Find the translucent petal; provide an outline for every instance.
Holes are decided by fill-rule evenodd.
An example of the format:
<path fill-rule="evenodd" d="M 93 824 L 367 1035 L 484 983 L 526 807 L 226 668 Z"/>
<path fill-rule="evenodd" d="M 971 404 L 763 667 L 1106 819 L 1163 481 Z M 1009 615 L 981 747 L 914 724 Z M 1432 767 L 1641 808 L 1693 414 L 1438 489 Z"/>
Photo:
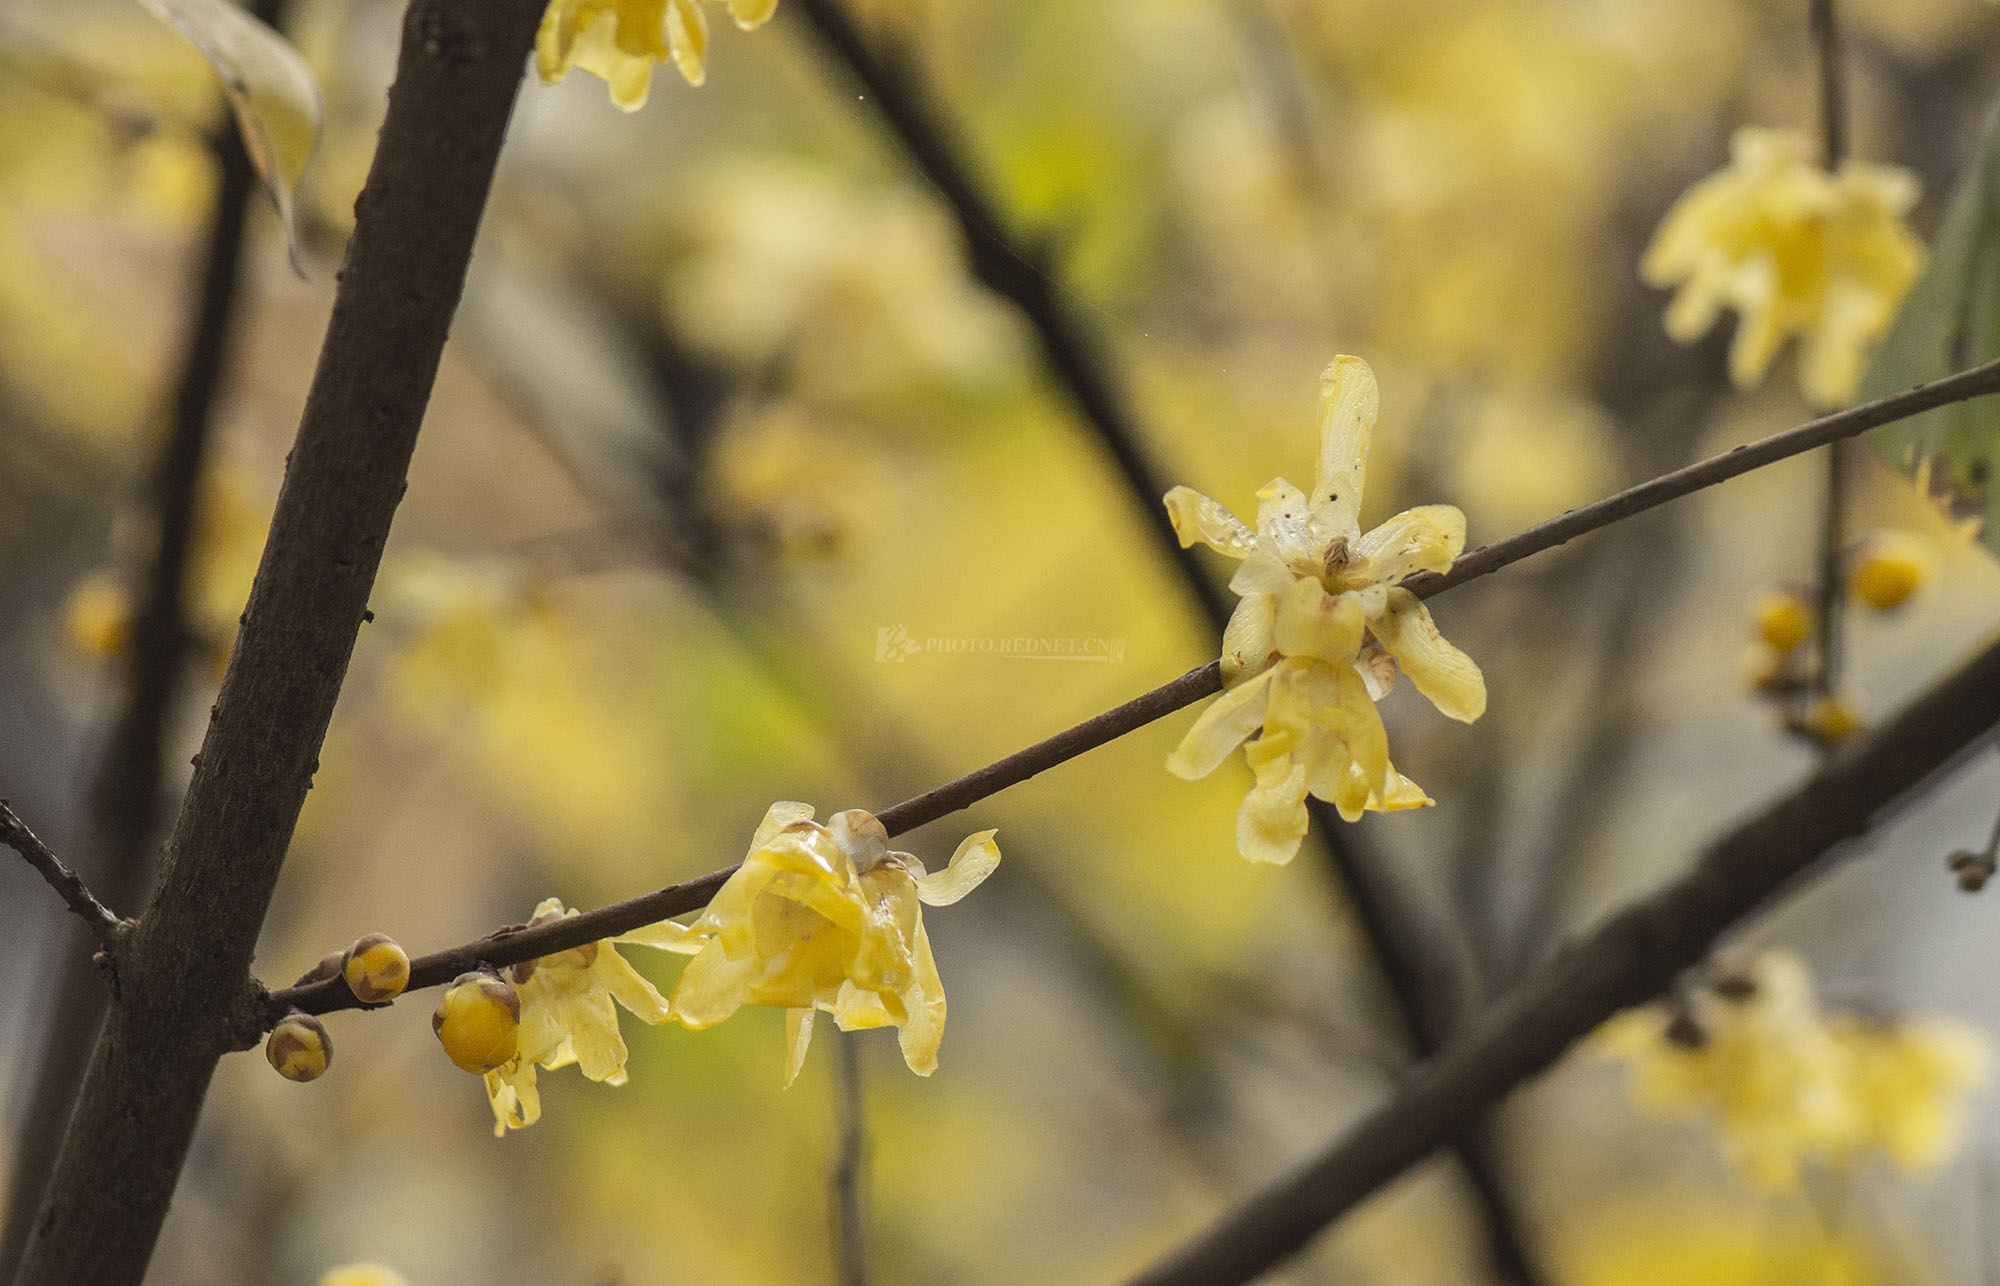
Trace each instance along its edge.
<path fill-rule="evenodd" d="M 710 939 L 691 927 L 671 920 L 666 920 L 639 928 L 609 940 L 616 943 L 645 946 L 690 955 L 698 953 Z"/>
<path fill-rule="evenodd" d="M 1391 589 L 1384 613 L 1370 620 L 1371 629 L 1382 646 L 1397 658 L 1401 670 L 1409 676 L 1419 691 L 1448 717 L 1469 723 L 1478 719 L 1486 708 L 1486 692 L 1482 673 L 1474 661 L 1442 637 L 1424 604 L 1407 590 Z"/>
<path fill-rule="evenodd" d="M 1379 389 L 1371 368 L 1360 358 L 1342 354 L 1322 372 L 1320 402 L 1320 451 L 1311 500 L 1318 521 L 1337 536 L 1357 531 L 1370 441 L 1379 408 Z"/>
<path fill-rule="evenodd" d="M 1222 677 L 1226 685 L 1233 685 L 1243 678 L 1268 668 L 1276 654 L 1275 626 L 1278 598 L 1269 593 L 1254 593 L 1241 598 L 1225 629 L 1221 659 Z"/>
<path fill-rule="evenodd" d="M 954 904 L 984 881 L 997 867 L 1001 858 L 1000 852 L 993 840 L 996 830 L 989 829 L 966 837 L 957 848 L 944 871 L 918 878 L 915 882 L 919 897 L 926 905 L 939 906 Z"/>
<path fill-rule="evenodd" d="M 698 0 L 667 0 L 666 23 L 673 60 L 689 85 L 699 87 L 705 79 L 705 59 L 709 36 L 706 17 Z"/>
<path fill-rule="evenodd" d="M 787 1088 L 793 1084 L 803 1066 L 811 1042 L 815 1013 L 812 1007 L 795 1007 L 787 1010 L 787 1056 L 783 1083 Z"/>
<path fill-rule="evenodd" d="M 728 0 L 728 7 L 737 26 L 744 30 L 752 30 L 769 20 L 777 5 L 778 0 Z"/>
<path fill-rule="evenodd" d="M 1277 595 L 1284 593 L 1297 578 L 1296 574 L 1273 554 L 1257 553 L 1248 557 L 1233 576 L 1229 584 L 1231 591 L 1241 596 L 1262 594 Z"/>
<path fill-rule="evenodd" d="M 670 1003 L 673 1017 L 687 1028 L 698 1030 L 723 1021 L 746 1001 L 748 989 L 758 971 L 758 963 L 754 957 L 731 960 L 719 943 L 713 943 L 690 961 L 671 992 Z"/>
<path fill-rule="evenodd" d="M 1227 556 L 1240 559 L 1247 557 L 1256 551 L 1256 538 L 1251 529 L 1224 506 L 1205 495 L 1186 486 L 1175 486 L 1163 498 L 1171 521 L 1183 549 L 1201 543 Z"/>
<path fill-rule="evenodd" d="M 1274 635 L 1279 651 L 1288 657 L 1312 657 L 1334 665 L 1349 665 L 1356 659 L 1367 624 L 1360 603 L 1350 595 L 1329 596 L 1316 579 L 1299 578 L 1278 602 Z"/>
<path fill-rule="evenodd" d="M 899 1033 L 899 1045 L 909 1068 L 918 1075 L 929 1076 L 936 1070 L 946 1017 L 946 999 L 927 933 L 920 923 L 915 944 L 916 980 L 906 997 L 908 1016 Z"/>
<path fill-rule="evenodd" d="M 1250 861 L 1274 864 L 1288 863 L 1295 855 L 1308 829 L 1308 814 L 1304 804 L 1307 791 L 1307 773 L 1304 764 L 1294 761 L 1291 735 L 1280 733 L 1262 737 L 1245 745 L 1246 756 L 1256 776 L 1256 783 L 1243 800 L 1237 819 L 1237 843 L 1240 854 Z"/>
<path fill-rule="evenodd" d="M 1353 667 L 1313 664 L 1294 675 L 1284 694 L 1274 693 L 1272 705 L 1295 713 L 1325 735 L 1304 739 L 1301 751 L 1312 793 L 1337 805 L 1345 819 L 1354 821 L 1372 796 L 1379 796 L 1386 787 L 1391 771 L 1385 730 L 1363 680 Z"/>
<path fill-rule="evenodd" d="M 1379 811 L 1397 811 L 1432 806 L 1435 802 L 1418 784 L 1392 769 L 1389 774 L 1388 786 L 1378 800 Z"/>
<path fill-rule="evenodd" d="M 1193 780 L 1205 776 L 1221 764 L 1236 747 L 1264 723 L 1269 696 L 1271 677 L 1276 670 L 1266 670 L 1222 694 L 1204 710 L 1167 761 L 1168 771 L 1185 779 Z"/>
<path fill-rule="evenodd" d="M 1427 505 L 1403 511 L 1370 531 L 1357 542 L 1346 573 L 1352 583 L 1384 582 L 1393 584 L 1421 571 L 1445 572 L 1465 547 L 1466 524 L 1463 512 L 1451 505 Z"/>
<path fill-rule="evenodd" d="M 1311 511 L 1306 495 L 1281 476 L 1272 480 L 1257 493 L 1259 504 L 1257 527 L 1259 551 L 1277 560 L 1280 565 L 1316 570 L 1324 553 L 1315 540 L 1311 525 Z"/>
<path fill-rule="evenodd" d="M 509 1129 L 526 1128 L 538 1122 L 541 1112 L 534 1064 L 525 1060 L 516 1061 L 484 1074 L 484 1082 L 496 1120 L 495 1137 L 503 1137 Z"/>
<path fill-rule="evenodd" d="M 809 804 L 797 801 L 779 801 L 772 804 L 754 832 L 750 846 L 750 851 L 761 849 L 780 832 L 795 824 L 812 821 L 815 809 Z"/>
<path fill-rule="evenodd" d="M 618 954 L 610 942 L 600 942 L 598 956 L 589 968 L 592 985 L 602 988 L 622 1006 L 648 1025 L 658 1025 L 669 1017 L 669 1006 L 666 1000 L 651 983 Z"/>

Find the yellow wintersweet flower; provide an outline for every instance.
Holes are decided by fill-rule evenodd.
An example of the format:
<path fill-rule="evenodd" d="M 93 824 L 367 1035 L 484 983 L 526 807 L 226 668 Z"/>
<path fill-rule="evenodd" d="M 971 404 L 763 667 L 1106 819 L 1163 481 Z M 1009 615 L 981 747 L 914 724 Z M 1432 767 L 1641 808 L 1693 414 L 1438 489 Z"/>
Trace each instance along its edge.
<path fill-rule="evenodd" d="M 1952 1155 L 1962 1134 L 1964 1095 L 1987 1082 L 1990 1060 L 1988 1039 L 1974 1029 L 1944 1021 L 1905 1019 L 1884 1021 L 1856 1015 L 1839 1015 L 1829 1023 L 1833 1036 L 1847 1050 L 1860 1129 L 1852 1147 L 1873 1149 L 1885 1155 L 1897 1169 L 1906 1173 L 1932 1169 Z"/>
<path fill-rule="evenodd" d="M 551 0 L 536 36 L 536 67 L 545 85 L 557 83 L 573 68 L 580 68 L 606 80 L 613 103 L 627 112 L 639 109 L 647 100 L 654 63 L 672 60 L 690 86 L 703 84 L 709 33 L 701 0 Z M 744 30 L 754 29 L 769 19 L 778 0 L 726 0 L 733 19 Z"/>
<path fill-rule="evenodd" d="M 1321 449 L 1312 492 L 1303 493 L 1281 476 L 1261 489 L 1255 532 L 1219 503 L 1182 485 L 1164 499 L 1184 547 L 1199 542 L 1242 562 L 1229 587 L 1242 597 L 1226 629 L 1221 664 L 1229 689 L 1203 713 L 1167 762 L 1171 773 L 1193 780 L 1213 771 L 1240 743 L 1257 778 L 1238 815 L 1238 848 L 1250 860 L 1282 863 L 1294 856 L 1307 829 L 1306 794 L 1332 802 L 1350 822 L 1367 810 L 1389 811 L 1431 804 L 1423 790 L 1393 768 L 1375 701 L 1391 687 L 1400 668 L 1445 715 L 1470 723 L 1486 709 L 1484 678 L 1472 659 L 1442 638 L 1422 601 L 1398 583 L 1417 572 L 1446 570 L 1465 546 L 1465 516 L 1453 506 L 1433 505 L 1407 510 L 1363 535 L 1358 524 L 1366 461 L 1380 398 L 1373 372 L 1359 357 L 1339 356 L 1321 376 Z"/>
<path fill-rule="evenodd" d="M 1675 1005 L 1630 1010 L 1609 1020 L 1591 1039 L 1596 1049 L 1631 1063 L 1633 1098 L 1642 1110 L 1678 1115 L 1706 1115 L 1712 1120 L 1724 1150 L 1751 1185 L 1771 1192 L 1792 1193 L 1808 1160 L 1846 1167 L 1874 1150 L 1905 1172 L 1932 1167 L 1947 1157 L 1958 1141 L 1962 1096 L 1985 1079 L 1989 1048 L 1982 1034 L 1953 1024 L 1911 1020 L 1890 1022 L 1848 1013 L 1822 1013 L 1803 960 L 1775 950 L 1678 997 Z"/>
<path fill-rule="evenodd" d="M 1845 161 L 1836 174 L 1815 164 L 1812 145 L 1803 133 L 1745 127 L 1732 140 L 1730 166 L 1696 183 L 1669 209 L 1642 261 L 1642 277 L 1656 287 L 1680 286 L 1665 316 L 1666 329 L 1677 341 L 1690 342 L 1710 330 L 1725 306 L 1740 313 L 1730 355 L 1731 379 L 1744 388 L 1758 382 L 1788 335 L 1801 336 L 1800 379 L 1808 401 L 1819 407 L 1845 404 L 1858 382 L 1868 348 L 1887 326 L 1924 263 L 1925 249 L 1904 221 L 1919 194 L 1915 178 L 1904 169 Z"/>
<path fill-rule="evenodd" d="M 534 1124 L 541 1116 L 536 1067 L 552 1070 L 576 1063 L 587 1079 L 616 1086 L 626 1084 L 627 1048 L 621 1035 L 614 1001 L 648 1024 L 657 1025 L 668 1017 L 668 1002 L 615 949 L 613 943 L 645 940 L 620 937 L 592 943 L 514 966 L 511 972 L 520 1003 L 518 1049 L 513 1058 L 483 1076 L 496 1121 L 495 1136 Z M 529 924 L 535 925 L 577 914 L 552 897 L 541 902 Z"/>
<path fill-rule="evenodd" d="M 788 1008 L 787 1086 L 796 1078 L 808 1049 L 816 1009 L 829 1011 L 842 1031 L 896 1026 L 907 1065 L 921 1076 L 934 1072 L 946 1015 L 945 998 L 919 905 L 948 906 L 966 895 L 996 868 L 1001 856 L 990 829 L 969 836 L 959 845 L 946 870 L 933 875 L 911 854 L 889 851 L 884 825 L 865 810 L 846 810 L 820 826 L 808 804 L 774 803 L 757 829 L 745 860 L 691 927 L 668 922 L 637 931 L 630 939 L 694 955 L 671 993 L 672 1017 L 693 1030 L 721 1023 L 745 1003 Z"/>

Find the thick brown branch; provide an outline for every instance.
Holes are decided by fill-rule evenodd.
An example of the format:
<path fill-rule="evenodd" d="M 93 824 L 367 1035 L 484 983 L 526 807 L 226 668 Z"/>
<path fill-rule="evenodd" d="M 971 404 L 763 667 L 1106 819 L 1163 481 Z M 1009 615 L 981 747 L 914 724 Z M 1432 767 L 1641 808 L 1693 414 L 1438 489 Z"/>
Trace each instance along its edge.
<path fill-rule="evenodd" d="M 1619 492 L 1462 555 L 1446 573 L 1415 576 L 1404 584 L 1420 597 L 1430 597 L 1585 534 L 1787 458 L 1941 406 L 2000 392 L 2000 359 L 1916 387 L 1905 392 L 1830 414 L 1741 446 Z"/>
<path fill-rule="evenodd" d="M 0 841 L 20 854 L 63 899 L 68 906 L 89 928 L 105 952 L 113 949 L 123 922 L 94 896 L 81 878 L 35 835 L 4 800 L 0 800 Z"/>
<path fill-rule="evenodd" d="M 397 76 L 311 391 L 235 651 L 149 906 L 129 937 L 123 988 L 101 1035 L 17 1281 L 29 1286 L 140 1281 L 176 1182 L 215 1063 L 233 1041 L 248 988 L 251 956 L 351 654 L 439 361 L 541 6 L 540 0 L 415 0 L 406 14 Z"/>
<path fill-rule="evenodd" d="M 1796 789 L 1712 844 L 1689 874 L 1615 916 L 1557 957 L 1483 1015 L 1405 1088 L 1322 1151 L 1255 1195 L 1191 1242 L 1135 1279 L 1146 1286 L 1208 1286 L 1249 1281 L 1299 1250 L 1320 1230 L 1432 1152 L 1615 1012 L 1661 994 L 1679 971 L 1698 961 L 1722 935 L 1786 889 L 1832 848 L 1865 832 L 1883 813 L 2000 723 L 2000 643 L 1994 644 Z"/>

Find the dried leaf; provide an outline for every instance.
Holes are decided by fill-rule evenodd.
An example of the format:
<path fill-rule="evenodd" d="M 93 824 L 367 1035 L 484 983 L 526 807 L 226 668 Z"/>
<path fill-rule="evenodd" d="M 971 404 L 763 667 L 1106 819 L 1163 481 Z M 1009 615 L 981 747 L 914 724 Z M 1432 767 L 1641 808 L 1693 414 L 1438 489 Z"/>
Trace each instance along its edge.
<path fill-rule="evenodd" d="M 324 106 L 315 77 L 295 47 L 274 30 L 228 0 L 138 0 L 146 8 L 185 35 L 218 74 L 237 122 L 246 151 L 274 204 L 286 236 L 288 252 L 294 270 L 304 275 L 294 218 L 293 193 L 321 132 Z"/>

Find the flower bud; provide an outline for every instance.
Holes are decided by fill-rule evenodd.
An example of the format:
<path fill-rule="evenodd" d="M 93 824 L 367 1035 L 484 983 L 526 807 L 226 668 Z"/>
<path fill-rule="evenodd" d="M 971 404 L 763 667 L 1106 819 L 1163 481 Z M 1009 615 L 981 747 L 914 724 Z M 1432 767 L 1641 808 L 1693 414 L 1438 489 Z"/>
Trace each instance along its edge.
<path fill-rule="evenodd" d="M 1894 609 L 1906 601 L 1931 572 L 1935 557 L 1929 545 L 1920 538 L 1907 532 L 1886 529 L 1872 533 L 1851 553 L 1848 569 L 1848 590 L 1854 598 L 1879 611 Z"/>
<path fill-rule="evenodd" d="M 269 1034 L 265 1047 L 267 1059 L 280 1075 L 297 1082 L 310 1082 L 325 1073 L 331 1061 L 331 1044 L 329 1035 L 319 1018 L 293 1010 Z"/>
<path fill-rule="evenodd" d="M 1838 745 L 1857 732 L 1864 726 L 1860 715 L 1850 703 L 1838 696 L 1823 696 L 1813 700 L 1787 721 L 1787 726 L 1829 748 Z"/>
<path fill-rule="evenodd" d="M 1777 653 L 1788 653 L 1805 641 L 1813 629 L 1816 609 L 1796 590 L 1778 590 L 1765 594 L 1756 608 L 1756 621 L 1759 637 Z"/>
<path fill-rule="evenodd" d="M 517 1054 L 521 1002 L 513 986 L 491 973 L 471 972 L 461 975 L 446 992 L 433 1016 L 433 1028 L 451 1060 L 463 1070 L 477 1074 L 488 1073 L 512 1060 Z"/>
<path fill-rule="evenodd" d="M 346 951 L 342 959 L 341 971 L 351 991 L 364 1004 L 386 1003 L 401 993 L 409 983 L 411 965 L 407 954 L 396 942 L 381 933 L 371 933 L 355 941 Z"/>

